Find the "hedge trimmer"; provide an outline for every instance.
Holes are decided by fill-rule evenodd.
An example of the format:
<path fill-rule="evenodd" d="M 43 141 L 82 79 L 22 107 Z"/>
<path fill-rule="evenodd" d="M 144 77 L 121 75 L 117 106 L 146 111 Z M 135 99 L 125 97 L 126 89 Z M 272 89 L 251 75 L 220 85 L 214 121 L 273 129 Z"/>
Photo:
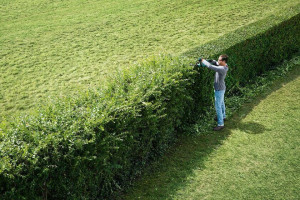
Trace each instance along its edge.
<path fill-rule="evenodd" d="M 201 62 L 202 58 L 199 58 L 194 66 L 195 67 L 207 67 Z M 218 62 L 214 60 L 208 59 L 207 61 L 211 64 L 217 66 L 219 66 Z"/>

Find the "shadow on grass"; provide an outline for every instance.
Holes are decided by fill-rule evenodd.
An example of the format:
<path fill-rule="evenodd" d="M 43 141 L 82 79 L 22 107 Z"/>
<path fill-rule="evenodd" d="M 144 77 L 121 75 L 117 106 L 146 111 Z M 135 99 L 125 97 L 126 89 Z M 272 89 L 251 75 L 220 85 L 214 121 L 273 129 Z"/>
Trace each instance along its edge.
<path fill-rule="evenodd" d="M 266 129 L 263 125 L 253 122 L 250 122 L 246 123 L 240 123 L 238 127 L 240 131 L 242 131 L 249 134 L 261 134 L 265 132 L 266 130 Z"/>
<path fill-rule="evenodd" d="M 234 129 L 239 129 L 249 134 L 262 134 L 267 130 L 264 126 L 255 122 L 249 122 L 245 123 L 241 121 L 253 110 L 253 108 L 269 95 L 279 89 L 284 85 L 296 79 L 300 75 L 299 65 L 292 69 L 287 76 L 277 80 L 265 91 L 250 102 L 243 105 L 228 121 L 225 129 L 219 132 L 210 131 L 205 134 L 185 136 L 181 136 L 178 140 L 176 144 L 173 145 L 165 155 L 146 169 L 144 175 L 136 180 L 134 184 L 130 187 L 126 193 L 114 197 L 114 199 L 162 199 L 160 200 L 171 199 L 179 189 L 185 187 L 188 183 L 187 178 L 193 176 L 194 170 L 201 170 L 206 169 L 205 162 L 213 151 L 223 144 L 224 140 L 228 138 Z"/>

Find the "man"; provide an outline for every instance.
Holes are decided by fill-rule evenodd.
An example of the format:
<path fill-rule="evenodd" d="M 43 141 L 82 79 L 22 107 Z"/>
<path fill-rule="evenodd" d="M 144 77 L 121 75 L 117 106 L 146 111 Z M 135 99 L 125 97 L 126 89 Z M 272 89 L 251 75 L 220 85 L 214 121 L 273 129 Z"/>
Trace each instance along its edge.
<path fill-rule="evenodd" d="M 228 58 L 228 57 L 225 53 L 224 55 L 220 55 L 218 60 L 217 65 L 214 65 L 204 59 L 199 58 L 199 60 L 202 65 L 200 66 L 206 66 L 206 67 L 215 71 L 214 87 L 215 93 L 215 107 L 217 115 L 217 119 L 218 125 L 212 130 L 218 131 L 224 128 L 224 121 L 226 117 L 225 110 L 224 96 L 226 88 L 225 82 L 225 78 L 228 70 L 228 64 L 227 66 Z"/>

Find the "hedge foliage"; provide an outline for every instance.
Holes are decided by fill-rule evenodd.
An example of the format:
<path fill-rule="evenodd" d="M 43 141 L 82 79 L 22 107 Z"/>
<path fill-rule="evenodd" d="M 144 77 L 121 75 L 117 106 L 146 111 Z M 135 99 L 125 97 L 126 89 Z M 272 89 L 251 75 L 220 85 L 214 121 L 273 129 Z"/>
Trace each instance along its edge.
<path fill-rule="evenodd" d="M 184 128 L 193 122 L 201 112 L 205 112 L 206 107 L 213 105 L 213 72 L 206 69 L 199 68 L 195 70 L 188 64 L 195 61 L 188 57 L 159 56 L 161 57 L 151 58 L 143 63 L 125 70 L 117 74 L 106 88 L 87 92 L 75 97 L 71 97 L 58 101 L 46 106 L 34 115 L 24 116 L 14 122 L 8 124 L 2 123 L 0 131 L 0 194 L 2 199 L 106 199 L 116 190 L 125 187 L 139 175 L 147 164 L 159 156 L 173 143 Z M 299 50 L 300 15 L 299 14 L 268 30 L 219 51 L 211 50 L 211 42 L 197 49 L 203 52 L 194 52 L 198 55 L 216 59 L 220 53 L 227 53 L 230 57 L 230 72 L 226 83 L 231 94 L 239 93 L 239 85 L 245 85 L 254 77 L 273 67 Z"/>

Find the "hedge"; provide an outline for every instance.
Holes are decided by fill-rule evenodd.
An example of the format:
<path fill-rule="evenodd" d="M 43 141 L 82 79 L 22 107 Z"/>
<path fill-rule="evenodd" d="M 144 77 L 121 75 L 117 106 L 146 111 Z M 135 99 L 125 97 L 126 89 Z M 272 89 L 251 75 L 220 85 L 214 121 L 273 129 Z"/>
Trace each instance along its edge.
<path fill-rule="evenodd" d="M 238 37 L 235 43 L 225 49 L 219 46 L 217 51 L 212 47 L 212 43 L 199 47 L 193 56 L 183 57 L 162 56 L 150 58 L 145 62 L 124 70 L 111 79 L 106 88 L 90 91 L 49 104 L 33 115 L 20 117 L 20 119 L 7 124 L 2 123 L 0 131 L 0 194 L 2 199 L 107 199 L 116 191 L 126 187 L 142 172 L 146 165 L 164 153 L 169 146 L 176 141 L 177 136 L 182 133 L 185 127 L 193 123 L 199 114 L 205 112 L 207 107 L 213 104 L 212 76 L 214 72 L 201 68 L 193 69 L 189 64 L 194 61 L 195 55 L 215 58 L 223 52 L 230 56 L 230 73 L 228 74 L 227 85 L 231 95 L 238 94 L 240 85 L 245 85 L 254 77 L 275 66 L 295 53 L 299 51 L 300 13 L 259 34 L 241 41 Z M 218 45 L 227 41 L 213 41 Z"/>

